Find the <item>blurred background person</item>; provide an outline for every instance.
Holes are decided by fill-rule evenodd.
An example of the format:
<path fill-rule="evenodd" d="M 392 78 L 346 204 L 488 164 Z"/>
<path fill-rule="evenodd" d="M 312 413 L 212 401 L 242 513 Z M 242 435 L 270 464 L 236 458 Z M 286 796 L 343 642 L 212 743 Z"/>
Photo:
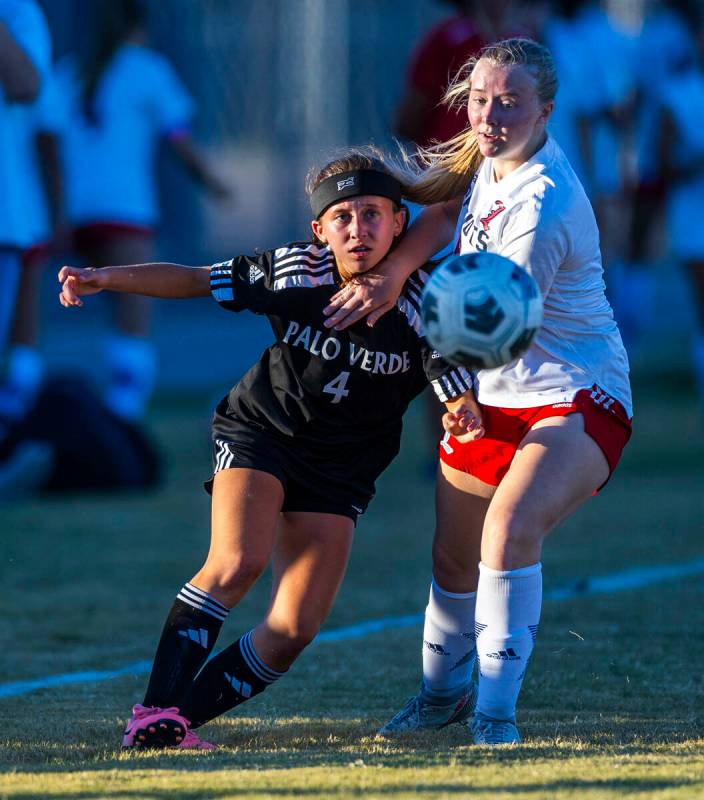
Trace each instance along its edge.
<path fill-rule="evenodd" d="M 26 165 L 25 185 L 26 217 L 33 224 L 30 245 L 23 250 L 21 261 L 22 266 L 8 351 L 4 382 L 0 387 L 0 415 L 15 422 L 20 421 L 32 408 L 42 385 L 44 374 L 44 360 L 39 347 L 41 275 L 52 253 L 66 243 L 61 235 L 62 205 L 62 183 L 59 159 L 59 138 L 63 123 L 63 110 L 53 77 L 50 73 L 44 81 L 39 96 L 25 115 L 27 133 L 18 145 L 23 149 L 22 163 Z"/>
<path fill-rule="evenodd" d="M 51 54 L 50 34 L 42 11 L 34 0 L 0 0 L 0 147 L 0 268 L 3 279 L 3 290 L 0 294 L 0 357 L 7 362 L 9 336 L 20 277 L 22 252 L 34 241 L 37 223 L 31 200 L 32 186 L 28 176 L 32 168 L 29 161 L 32 105 L 39 95 L 50 68 Z M 9 445 L 13 420 L 0 412 L 0 499 L 14 497 L 40 484 L 51 465 L 51 451 L 40 443 L 26 441 L 16 446 Z"/>
<path fill-rule="evenodd" d="M 154 261 L 154 238 L 158 219 L 155 161 L 159 143 L 164 140 L 200 186 L 222 199 L 231 193 L 192 140 L 189 126 L 194 113 L 193 101 L 167 59 L 148 46 L 145 7 L 137 0 L 103 0 L 95 5 L 96 23 L 92 35 L 86 37 L 85 51 L 60 61 L 57 72 L 59 86 L 66 103 L 67 123 L 62 142 L 62 167 L 64 175 L 66 217 L 73 230 L 73 246 L 78 256 L 91 265 L 101 266 Z M 155 351 L 150 339 L 150 304 L 146 298 L 118 296 L 114 304 L 114 330 L 104 343 L 104 365 L 108 373 L 104 396 L 105 404 L 120 417 L 133 421 L 142 417 L 154 386 L 156 370 Z"/>
<path fill-rule="evenodd" d="M 661 179 L 666 185 L 666 215 L 670 255 L 685 268 L 691 284 L 696 316 L 696 327 L 693 338 L 692 358 L 701 407 L 704 411 L 704 127 L 704 22 L 701 16 L 693 21 L 697 51 L 683 57 L 679 64 L 674 65 L 672 72 L 659 86 L 660 109 L 659 120 L 659 166 Z"/>
<path fill-rule="evenodd" d="M 661 162 L 660 125 L 662 88 L 677 80 L 676 73 L 684 63 L 693 63 L 697 57 L 697 47 L 694 33 L 698 28 L 702 5 L 698 0 L 652 0 L 645 3 L 645 13 L 640 32 L 636 39 L 633 55 L 633 67 L 636 83 L 632 153 L 634 172 L 630 194 L 631 210 L 624 257 L 611 277 L 610 292 L 625 342 L 630 351 L 636 353 L 651 319 L 655 298 L 655 269 L 657 257 L 664 253 L 666 236 L 663 236 L 664 207 L 670 177 Z"/>
<path fill-rule="evenodd" d="M 563 149 L 584 187 L 593 205 L 600 231 L 602 251 L 606 270 L 622 249 L 621 234 L 628 222 L 628 207 L 625 192 L 627 170 L 628 122 L 631 112 L 635 88 L 632 60 L 634 39 L 618 28 L 603 6 L 592 0 L 555 0 L 552 13 L 543 27 L 543 39 L 553 54 L 560 82 L 555 111 L 549 125 L 551 133 Z"/>
<path fill-rule="evenodd" d="M 488 3 L 481 0 L 445 0 L 445 5 L 453 7 L 455 13 L 430 29 L 417 45 L 409 61 L 404 92 L 395 114 L 394 131 L 400 138 L 417 145 L 427 146 L 435 142 L 445 142 L 465 129 L 467 125 L 466 113 L 459 109 L 451 109 L 441 103 L 447 87 L 458 70 L 469 58 L 491 42 L 513 35 L 534 35 L 529 28 L 522 4 L 513 0 L 494 0 Z"/>

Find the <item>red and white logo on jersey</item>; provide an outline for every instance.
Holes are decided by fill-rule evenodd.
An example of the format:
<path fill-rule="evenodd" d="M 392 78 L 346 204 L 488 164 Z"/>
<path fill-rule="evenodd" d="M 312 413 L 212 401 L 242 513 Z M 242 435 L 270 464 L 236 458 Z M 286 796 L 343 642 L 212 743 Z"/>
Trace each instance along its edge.
<path fill-rule="evenodd" d="M 490 222 L 506 210 L 503 201 L 497 200 L 493 205 L 487 215 L 480 218 L 484 231 L 488 230 Z"/>

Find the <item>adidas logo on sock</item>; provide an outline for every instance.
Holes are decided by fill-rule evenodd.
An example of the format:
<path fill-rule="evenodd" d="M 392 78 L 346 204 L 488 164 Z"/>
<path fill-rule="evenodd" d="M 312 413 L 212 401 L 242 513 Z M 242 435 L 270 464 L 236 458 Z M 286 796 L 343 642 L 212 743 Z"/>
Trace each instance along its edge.
<path fill-rule="evenodd" d="M 206 649 L 208 645 L 208 631 L 205 629 L 194 630 L 196 629 L 178 630 L 179 635 L 189 639 Z"/>
<path fill-rule="evenodd" d="M 243 681 L 241 681 L 225 672 L 224 675 L 227 681 L 238 694 L 245 699 L 251 697 L 252 689 L 251 685 Z"/>
<path fill-rule="evenodd" d="M 507 648 L 506 650 L 502 650 L 492 653 L 488 653 L 484 654 L 485 658 L 490 658 L 498 660 L 520 660 L 520 656 L 511 648 Z"/>
<path fill-rule="evenodd" d="M 437 644 L 424 640 L 424 646 L 432 652 L 437 655 L 450 655 L 450 653 L 444 649 L 441 644 Z"/>

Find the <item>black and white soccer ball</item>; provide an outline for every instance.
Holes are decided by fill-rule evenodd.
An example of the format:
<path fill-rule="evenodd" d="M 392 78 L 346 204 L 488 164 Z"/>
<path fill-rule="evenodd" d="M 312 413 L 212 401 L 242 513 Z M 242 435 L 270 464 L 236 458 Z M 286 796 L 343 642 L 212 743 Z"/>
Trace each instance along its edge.
<path fill-rule="evenodd" d="M 520 356 L 532 342 L 542 321 L 543 305 L 539 289 L 534 279 L 523 269 L 509 259 L 497 254 L 483 252 L 448 257 L 432 273 L 424 289 L 421 307 L 421 315 L 428 341 L 450 363 L 473 369 L 486 369 L 504 365 Z"/>

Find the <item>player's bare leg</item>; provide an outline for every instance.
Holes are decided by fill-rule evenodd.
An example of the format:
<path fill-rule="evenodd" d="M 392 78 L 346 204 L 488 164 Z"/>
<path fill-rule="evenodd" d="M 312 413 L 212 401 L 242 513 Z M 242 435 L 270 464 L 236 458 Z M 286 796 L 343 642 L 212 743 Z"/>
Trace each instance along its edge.
<path fill-rule="evenodd" d="M 283 488 L 278 479 L 265 472 L 240 468 L 222 470 L 215 475 L 213 486 L 211 545 L 204 566 L 180 590 L 168 616 L 160 639 L 144 701 L 135 706 L 123 739 L 123 747 L 155 747 L 174 746 L 197 749 L 212 749 L 211 745 L 200 740 L 191 730 L 192 717 L 183 712 L 195 679 L 211 652 L 229 609 L 243 597 L 268 564 L 276 533 L 279 512 L 283 499 Z"/>
<path fill-rule="evenodd" d="M 283 497 L 283 488 L 279 480 L 269 473 L 250 469 L 237 468 L 222 470 L 215 475 L 213 485 L 211 519 L 211 539 L 209 551 L 204 566 L 191 578 L 191 583 L 214 597 L 227 608 L 232 608 L 244 596 L 268 565 L 273 549 Z"/>
<path fill-rule="evenodd" d="M 609 478 L 609 467 L 603 452 L 592 438 L 585 433 L 582 414 L 573 414 L 563 417 L 553 417 L 539 421 L 524 438 L 505 477 L 496 491 L 486 515 L 482 539 L 481 562 L 494 570 L 513 570 L 533 564 L 540 560 L 543 539 L 561 522 L 592 496 L 593 492 Z"/>
<path fill-rule="evenodd" d="M 197 727 L 261 692 L 283 675 L 303 649 L 315 636 L 331 608 L 345 572 L 353 534 L 353 522 L 348 518 L 332 514 L 286 513 L 274 549 L 273 564 L 274 582 L 271 605 L 264 621 L 210 660 L 198 675 L 182 701 L 182 713 Z"/>
<path fill-rule="evenodd" d="M 507 474 L 498 488 L 487 511 L 482 539 L 482 557 L 475 615 L 480 669 L 479 690 L 474 726 L 475 744 L 512 744 L 521 740 L 515 725 L 515 707 L 539 625 L 542 596 L 541 551 L 544 538 L 608 479 L 608 463 L 600 448 L 584 431 L 582 415 L 574 415 L 545 419 L 536 424 L 523 440 Z"/>
<path fill-rule="evenodd" d="M 440 462 L 436 487 L 436 526 L 433 544 L 433 575 L 438 584 L 449 592 L 458 593 L 476 591 L 478 578 L 478 565 L 480 560 L 482 535 L 485 517 L 496 488 L 468 474 Z"/>
<path fill-rule="evenodd" d="M 182 697 L 212 650 L 228 611 L 245 595 L 267 566 L 272 551 L 283 494 L 282 484 L 270 474 L 255 470 L 238 468 L 222 470 L 215 475 L 213 486 L 211 543 L 204 566 L 180 590 L 163 629 L 144 702 L 146 706 L 180 706 Z"/>
<path fill-rule="evenodd" d="M 318 513 L 288 512 L 283 515 L 283 520 L 274 550 L 273 563 L 273 587 L 271 603 L 265 619 L 254 631 L 252 640 L 257 652 L 265 662 L 278 671 L 285 671 L 317 634 L 333 604 L 344 576 L 353 539 L 354 527 L 351 519 L 338 515 Z"/>

